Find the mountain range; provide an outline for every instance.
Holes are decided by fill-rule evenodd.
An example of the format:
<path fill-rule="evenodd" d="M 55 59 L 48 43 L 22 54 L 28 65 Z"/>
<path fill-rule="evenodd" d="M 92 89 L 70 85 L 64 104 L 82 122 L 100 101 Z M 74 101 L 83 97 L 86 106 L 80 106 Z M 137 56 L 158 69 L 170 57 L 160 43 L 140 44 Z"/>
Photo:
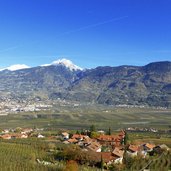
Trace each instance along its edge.
<path fill-rule="evenodd" d="M 151 63 L 144 66 L 120 66 L 116 67 L 106 66 L 102 66 L 91 69 L 83 69 L 75 65 L 70 61 L 66 59 L 62 59 L 51 63 L 36 67 L 30 67 L 26 65 L 19 65 L 2 69 L 0 71 L 0 101 L 7 100 L 5 99 L 23 101 L 32 100 L 32 101 L 57 100 L 76 101 L 80 103 L 100 104 L 109 105 L 139 105 L 161 107 L 171 107 L 171 62 L 168 61 L 156 62 Z"/>

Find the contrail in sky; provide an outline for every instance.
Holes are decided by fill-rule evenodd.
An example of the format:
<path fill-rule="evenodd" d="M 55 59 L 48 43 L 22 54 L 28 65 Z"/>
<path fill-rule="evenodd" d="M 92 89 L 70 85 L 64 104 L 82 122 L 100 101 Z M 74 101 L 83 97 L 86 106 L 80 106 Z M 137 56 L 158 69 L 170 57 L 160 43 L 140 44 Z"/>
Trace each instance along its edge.
<path fill-rule="evenodd" d="M 91 28 L 97 27 L 105 24 L 111 23 L 115 21 L 121 20 L 129 17 L 127 16 L 123 16 L 121 17 L 115 18 L 101 22 L 89 25 L 82 27 L 72 30 L 65 32 L 62 34 L 58 36 L 60 36 L 68 34 L 73 33 L 84 30 Z"/>
<path fill-rule="evenodd" d="M 76 29 L 70 30 L 61 34 L 57 35 L 57 37 L 58 37 L 69 34 L 85 30 L 92 28 L 93 28 L 103 25 L 114 22 L 115 21 L 123 20 L 124 19 L 129 17 L 127 16 L 121 16 L 123 17 L 112 18 L 112 19 L 101 22 L 100 22 L 93 24 L 87 25 Z M 18 48 L 21 46 L 11 46 L 13 47 L 9 47 L 4 49 L 0 49 L 0 53 L 7 52 Z"/>

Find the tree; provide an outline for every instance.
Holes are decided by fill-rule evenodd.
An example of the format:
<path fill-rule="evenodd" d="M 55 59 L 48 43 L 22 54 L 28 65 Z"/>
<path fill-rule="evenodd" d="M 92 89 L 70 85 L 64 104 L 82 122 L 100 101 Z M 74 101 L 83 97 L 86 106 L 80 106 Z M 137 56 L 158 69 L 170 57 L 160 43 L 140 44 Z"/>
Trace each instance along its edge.
<path fill-rule="evenodd" d="M 79 129 L 78 131 L 77 129 L 76 134 L 80 134 Z"/>
<path fill-rule="evenodd" d="M 127 132 L 125 130 L 125 135 L 123 141 L 124 139 L 123 144 L 126 145 L 127 145 L 129 138 Z"/>
<path fill-rule="evenodd" d="M 66 169 L 65 167 L 64 171 L 78 171 L 78 166 L 77 162 L 76 162 L 72 160 L 70 161 L 68 161 L 66 165 Z"/>
<path fill-rule="evenodd" d="M 18 127 L 15 129 L 15 132 L 19 133 L 20 131 L 21 133 L 22 128 Z"/>
<path fill-rule="evenodd" d="M 90 128 L 90 132 L 95 132 L 96 130 L 95 125 L 91 125 Z"/>
<path fill-rule="evenodd" d="M 103 158 L 101 153 L 101 162 L 100 163 L 101 167 L 101 171 L 103 171 L 104 165 L 104 163 Z"/>
<path fill-rule="evenodd" d="M 106 134 L 111 135 L 111 128 L 109 126 L 108 133 Z"/>
<path fill-rule="evenodd" d="M 99 137 L 100 134 L 97 132 L 90 132 L 90 138 L 95 138 Z"/>

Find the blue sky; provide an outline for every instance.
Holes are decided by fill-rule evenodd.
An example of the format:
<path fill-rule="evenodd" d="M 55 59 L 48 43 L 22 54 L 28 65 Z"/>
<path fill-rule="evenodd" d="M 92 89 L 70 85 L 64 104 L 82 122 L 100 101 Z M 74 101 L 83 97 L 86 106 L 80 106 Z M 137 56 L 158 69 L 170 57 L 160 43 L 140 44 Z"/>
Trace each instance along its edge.
<path fill-rule="evenodd" d="M 65 58 L 69 59 L 79 66 L 89 68 L 98 66 L 102 66 L 134 65 L 144 65 L 150 62 L 157 61 L 171 61 L 171 0 L 89 0 L 0 0 L 0 68 L 15 64 L 26 64 L 30 66 L 35 66 L 48 63 L 61 58 Z"/>

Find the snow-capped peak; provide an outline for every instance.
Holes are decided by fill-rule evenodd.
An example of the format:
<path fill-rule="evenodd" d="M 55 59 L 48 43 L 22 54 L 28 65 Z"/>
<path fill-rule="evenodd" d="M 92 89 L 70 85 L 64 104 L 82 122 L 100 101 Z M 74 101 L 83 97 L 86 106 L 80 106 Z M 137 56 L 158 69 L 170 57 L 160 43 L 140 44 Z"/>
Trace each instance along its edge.
<path fill-rule="evenodd" d="M 83 70 L 82 68 L 72 63 L 73 62 L 67 59 L 60 59 L 56 61 L 54 61 L 50 64 L 45 64 L 40 66 L 44 67 L 43 66 L 60 65 L 64 66 L 70 70 L 72 71 Z M 32 68 L 24 64 L 14 64 L 16 65 L 12 65 L 8 67 L 0 69 L 0 71 L 8 70 L 10 71 L 14 71 L 18 70 Z"/>
<path fill-rule="evenodd" d="M 16 71 L 17 70 L 30 68 L 30 67 L 24 64 L 15 64 L 17 65 L 12 65 L 6 68 L 0 69 L 0 71 L 7 70 L 12 71 Z"/>
<path fill-rule="evenodd" d="M 80 70 L 84 70 L 82 68 L 74 64 L 73 63 L 73 62 L 67 59 L 63 58 L 64 59 L 60 59 L 56 61 L 54 61 L 50 64 L 45 64 L 41 66 L 43 66 L 58 65 L 62 65 L 68 68 L 72 71 L 75 70 L 75 71 Z"/>

